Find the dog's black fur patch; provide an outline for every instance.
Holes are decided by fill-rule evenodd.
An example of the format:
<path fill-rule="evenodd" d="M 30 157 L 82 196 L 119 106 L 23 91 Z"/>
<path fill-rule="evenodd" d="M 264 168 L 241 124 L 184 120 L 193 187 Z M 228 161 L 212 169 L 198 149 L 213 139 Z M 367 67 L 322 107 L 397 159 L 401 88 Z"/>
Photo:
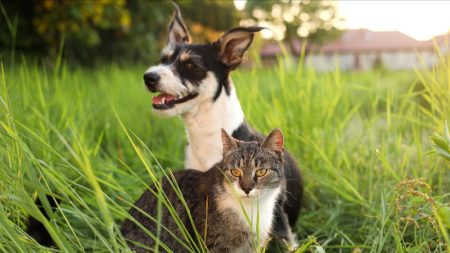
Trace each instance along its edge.
<path fill-rule="evenodd" d="M 194 85 L 198 86 L 205 77 L 208 71 L 210 71 L 215 75 L 216 79 L 219 84 L 212 101 L 216 101 L 224 88 L 227 95 L 229 95 L 231 90 L 228 78 L 230 71 L 229 67 L 222 62 L 219 55 L 220 49 L 217 44 L 211 43 L 209 44 L 178 44 L 173 47 L 175 47 L 173 53 L 169 56 L 162 56 L 161 64 L 169 65 L 169 64 L 174 66 L 174 74 L 180 77 L 181 82 L 185 85 L 185 80 L 187 80 Z M 190 59 L 182 60 L 179 57 L 183 52 L 195 56 L 195 60 Z M 186 68 L 187 63 L 192 64 L 194 67 L 190 69 Z"/>

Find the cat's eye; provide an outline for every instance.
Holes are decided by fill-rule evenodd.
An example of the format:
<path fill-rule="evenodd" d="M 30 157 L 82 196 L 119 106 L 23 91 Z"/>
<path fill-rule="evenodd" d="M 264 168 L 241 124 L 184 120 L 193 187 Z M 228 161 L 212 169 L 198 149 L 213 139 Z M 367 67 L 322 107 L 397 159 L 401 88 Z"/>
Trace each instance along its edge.
<path fill-rule="evenodd" d="M 255 175 L 258 177 L 262 177 L 266 175 L 268 171 L 267 169 L 258 169 L 257 171 L 256 169 Z"/>
<path fill-rule="evenodd" d="M 236 177 L 240 177 L 241 175 L 241 171 L 237 169 L 231 169 L 230 171 L 233 176 Z"/>

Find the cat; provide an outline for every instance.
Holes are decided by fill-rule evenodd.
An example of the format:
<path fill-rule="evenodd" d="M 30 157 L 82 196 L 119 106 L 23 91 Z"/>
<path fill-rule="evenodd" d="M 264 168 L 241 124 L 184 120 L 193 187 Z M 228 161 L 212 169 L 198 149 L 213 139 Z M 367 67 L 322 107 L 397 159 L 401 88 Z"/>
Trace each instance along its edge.
<path fill-rule="evenodd" d="M 230 136 L 222 129 L 223 160 L 204 173 L 197 170 L 186 170 L 173 173 L 177 186 L 171 183 L 170 176 L 161 180 L 161 187 L 152 186 L 141 195 L 129 212 L 133 219 L 126 219 L 122 225 L 121 231 L 130 248 L 137 252 L 151 252 L 155 246 L 155 240 L 151 237 L 157 235 L 159 222 L 159 251 L 187 252 L 187 247 L 198 247 L 194 252 L 205 251 L 215 253 L 240 252 L 245 253 L 259 251 L 269 240 L 277 201 L 282 195 L 285 185 L 283 166 L 284 149 L 283 135 L 279 129 L 274 129 L 262 143 L 239 141 Z M 165 195 L 177 214 L 178 220 L 171 213 L 162 197 L 156 197 Z M 180 200 L 179 192 L 181 191 L 184 201 Z M 158 204 L 161 210 L 158 222 Z M 177 223 L 182 223 L 184 232 Z M 149 233 L 143 230 L 142 225 Z"/>

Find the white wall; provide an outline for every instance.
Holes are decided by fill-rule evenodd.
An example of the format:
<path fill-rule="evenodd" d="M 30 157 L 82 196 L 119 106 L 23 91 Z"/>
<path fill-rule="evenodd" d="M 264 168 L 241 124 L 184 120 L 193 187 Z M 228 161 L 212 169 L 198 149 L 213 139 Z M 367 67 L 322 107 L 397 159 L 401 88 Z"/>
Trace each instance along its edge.
<path fill-rule="evenodd" d="M 358 53 L 359 61 L 359 70 L 369 70 L 373 69 L 374 64 L 378 56 L 382 61 L 384 67 L 390 70 L 397 70 L 430 67 L 437 63 L 437 58 L 434 52 L 426 51 L 410 51 L 405 50 L 401 51 L 391 51 L 378 53 L 374 52 Z M 320 72 L 328 71 L 332 71 L 336 69 L 336 64 L 339 64 L 339 69 L 348 71 L 355 70 L 355 60 L 356 56 L 355 53 L 332 54 L 323 54 L 313 53 L 306 56 L 306 66 L 313 68 Z"/>

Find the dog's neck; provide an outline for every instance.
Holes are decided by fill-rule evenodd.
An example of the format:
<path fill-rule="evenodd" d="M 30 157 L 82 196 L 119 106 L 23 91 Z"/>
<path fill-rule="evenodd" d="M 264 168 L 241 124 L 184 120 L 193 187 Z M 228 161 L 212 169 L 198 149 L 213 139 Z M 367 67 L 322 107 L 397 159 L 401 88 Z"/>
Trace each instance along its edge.
<path fill-rule="evenodd" d="M 230 91 L 228 95 L 223 88 L 219 97 L 214 101 L 207 99 L 188 112 L 183 115 L 183 119 L 185 124 L 189 142 L 186 151 L 186 156 L 185 165 L 187 169 L 194 169 L 202 171 L 206 171 L 222 159 L 223 152 L 221 138 L 221 128 L 225 129 L 227 133 L 231 134 L 235 130 L 244 122 L 244 115 L 239 102 L 236 92 L 230 78 Z"/>

